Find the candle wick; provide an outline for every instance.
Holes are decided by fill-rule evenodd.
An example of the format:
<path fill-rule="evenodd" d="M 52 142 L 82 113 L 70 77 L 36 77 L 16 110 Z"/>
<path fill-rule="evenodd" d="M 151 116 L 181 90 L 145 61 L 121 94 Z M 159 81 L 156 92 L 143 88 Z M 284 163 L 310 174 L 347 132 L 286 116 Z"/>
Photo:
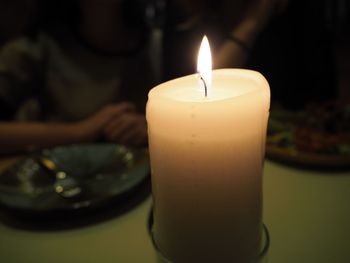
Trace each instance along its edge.
<path fill-rule="evenodd" d="M 204 79 L 200 74 L 199 77 L 200 75 L 200 80 L 203 82 L 205 90 L 205 97 L 207 97 L 207 87 L 206 83 Z"/>

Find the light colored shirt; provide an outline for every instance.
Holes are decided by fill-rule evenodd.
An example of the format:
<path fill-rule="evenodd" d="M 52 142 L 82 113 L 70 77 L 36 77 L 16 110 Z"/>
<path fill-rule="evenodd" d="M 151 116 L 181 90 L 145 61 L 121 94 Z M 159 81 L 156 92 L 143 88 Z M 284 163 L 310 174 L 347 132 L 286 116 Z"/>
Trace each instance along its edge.
<path fill-rule="evenodd" d="M 20 38 L 8 43 L 2 48 L 0 56 L 0 105 L 0 110 L 8 111 L 12 113 L 17 112 L 17 117 L 23 119 L 34 119 L 43 117 L 50 120 L 59 120 L 72 121 L 84 118 L 97 111 L 105 105 L 123 100 L 133 101 L 142 109 L 147 99 L 148 90 L 154 85 L 154 67 L 152 63 L 148 46 L 129 56 L 108 56 L 96 54 L 81 44 L 72 37 L 65 39 L 60 43 L 54 38 L 42 32 L 36 39 Z M 32 99 L 40 101 L 35 107 Z"/>

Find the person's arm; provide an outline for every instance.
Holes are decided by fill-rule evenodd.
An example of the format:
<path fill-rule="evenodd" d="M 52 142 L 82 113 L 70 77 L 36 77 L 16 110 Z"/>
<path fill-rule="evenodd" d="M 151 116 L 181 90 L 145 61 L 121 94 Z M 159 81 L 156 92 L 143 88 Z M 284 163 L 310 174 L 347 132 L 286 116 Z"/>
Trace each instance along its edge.
<path fill-rule="evenodd" d="M 258 34 L 258 29 L 256 25 L 250 21 L 242 21 L 236 28 L 229 33 L 225 40 L 217 51 L 215 55 L 214 64 L 214 68 L 237 68 L 244 67 L 249 57 L 250 48 L 251 48 Z"/>
<path fill-rule="evenodd" d="M 54 146 L 64 144 L 73 143 L 86 140 L 80 132 L 77 124 L 55 123 L 25 122 L 2 122 L 0 125 L 0 153 L 11 153 L 29 151 L 41 148 Z"/>
<path fill-rule="evenodd" d="M 27 151 L 49 147 L 74 143 L 93 142 L 103 135 L 103 129 L 106 124 L 114 118 L 134 110 L 134 106 L 127 103 L 121 103 L 114 105 L 106 106 L 98 112 L 84 120 L 74 123 L 66 123 L 22 122 L 0 122 L 0 153 L 11 153 Z"/>
<path fill-rule="evenodd" d="M 254 44 L 257 38 L 266 25 L 273 13 L 282 11 L 287 4 L 288 0 L 254 0 L 252 3 L 243 19 L 229 32 L 226 39 L 215 55 L 214 66 L 216 68 L 239 67 L 244 67 L 248 58 L 250 49 Z"/>

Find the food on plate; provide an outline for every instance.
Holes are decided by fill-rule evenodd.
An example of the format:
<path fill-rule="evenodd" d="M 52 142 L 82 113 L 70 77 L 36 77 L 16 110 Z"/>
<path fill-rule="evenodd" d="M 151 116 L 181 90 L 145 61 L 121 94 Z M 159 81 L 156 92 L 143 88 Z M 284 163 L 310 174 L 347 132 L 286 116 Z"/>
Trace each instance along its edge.
<path fill-rule="evenodd" d="M 281 110 L 276 111 L 272 111 L 268 125 L 267 148 L 272 147 L 283 149 L 290 152 L 298 152 L 328 155 L 350 155 L 350 105 L 344 105 L 334 102 L 328 102 L 321 104 L 314 104 L 307 106 L 304 111 L 293 112 Z"/>

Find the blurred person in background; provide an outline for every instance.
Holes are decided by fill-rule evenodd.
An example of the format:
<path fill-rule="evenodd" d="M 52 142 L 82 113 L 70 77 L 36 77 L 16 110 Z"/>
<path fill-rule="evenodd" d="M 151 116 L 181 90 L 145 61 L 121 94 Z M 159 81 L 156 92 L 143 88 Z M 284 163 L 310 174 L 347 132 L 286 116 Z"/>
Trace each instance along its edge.
<path fill-rule="evenodd" d="M 334 54 L 334 43 L 331 30 L 327 26 L 325 0 L 320 1 L 312 0 L 303 1 L 295 0 L 216 0 L 198 1 L 170 0 L 167 19 L 164 32 L 164 73 L 165 80 L 195 72 L 195 66 L 198 49 L 203 34 L 207 34 L 213 51 L 213 64 L 215 68 L 240 67 L 260 71 L 270 83 L 272 106 L 279 105 L 292 110 L 301 109 L 309 102 L 315 102 L 336 98 L 336 70 Z"/>
<path fill-rule="evenodd" d="M 143 8 L 139 1 L 129 1 L 109 0 L 43 1 L 34 2 L 36 29 L 25 35 L 7 42 L 1 49 L 0 59 L 0 151 L 4 153 L 31 150 L 65 144 L 91 142 L 102 140 L 134 146 L 142 146 L 147 144 L 147 130 L 144 111 L 148 91 L 154 84 L 152 64 L 149 55 L 148 29 L 143 17 Z M 19 15 L 15 12 L 12 16 L 8 15 L 6 19 L 13 20 Z M 10 10 L 18 10 L 23 7 L 18 4 Z"/>
<path fill-rule="evenodd" d="M 194 0 L 105 0 L 101 1 L 87 0 L 39 1 L 39 12 L 32 8 L 31 14 L 39 13 L 34 25 L 39 25 L 39 30 L 28 30 L 27 37 L 18 39 L 4 46 L 0 58 L 0 145 L 4 152 L 54 146 L 62 144 L 103 140 L 132 145 L 144 145 L 147 140 L 146 124 L 143 113 L 148 91 L 154 84 L 154 64 L 149 55 L 149 23 L 143 19 L 146 8 L 153 5 L 158 8 L 162 33 L 162 61 L 163 81 L 194 73 L 196 68 L 195 64 L 200 42 L 204 34 L 208 35 L 212 47 L 214 68 L 239 67 L 260 71 L 268 80 L 271 86 L 272 106 L 281 105 L 288 109 L 299 109 L 309 102 L 333 99 L 336 94 L 336 84 L 332 33 L 327 24 L 327 0 L 318 1 L 314 0 L 208 0 L 204 1 Z M 13 122 L 14 119 L 24 119 L 26 122 Z M 33 108 L 33 98 L 37 102 Z M 38 0 L 22 0 L 28 2 Z"/>

